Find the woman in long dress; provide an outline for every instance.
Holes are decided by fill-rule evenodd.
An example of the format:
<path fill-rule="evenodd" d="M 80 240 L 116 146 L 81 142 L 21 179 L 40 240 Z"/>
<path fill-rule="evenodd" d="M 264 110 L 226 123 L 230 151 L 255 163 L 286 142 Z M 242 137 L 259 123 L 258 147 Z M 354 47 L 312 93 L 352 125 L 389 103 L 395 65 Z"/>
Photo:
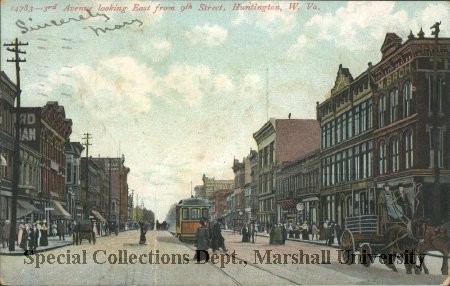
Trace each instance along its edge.
<path fill-rule="evenodd" d="M 22 243 L 22 238 L 24 234 L 25 227 L 24 222 L 25 221 L 21 220 L 19 225 L 18 228 L 17 241 L 17 245 L 20 245 L 21 241 Z"/>
<path fill-rule="evenodd" d="M 41 234 L 40 239 L 40 246 L 48 246 L 48 229 L 46 224 L 45 222 L 41 224 L 41 228 L 40 230 Z"/>

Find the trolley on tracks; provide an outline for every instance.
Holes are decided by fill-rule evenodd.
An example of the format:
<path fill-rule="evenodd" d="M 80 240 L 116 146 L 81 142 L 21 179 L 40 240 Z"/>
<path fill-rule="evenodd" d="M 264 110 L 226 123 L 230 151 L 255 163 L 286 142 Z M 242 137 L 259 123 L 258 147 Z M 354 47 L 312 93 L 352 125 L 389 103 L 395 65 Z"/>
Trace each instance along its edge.
<path fill-rule="evenodd" d="M 198 227 L 200 227 L 200 218 L 209 219 L 209 211 L 211 206 L 208 200 L 204 199 L 191 197 L 191 198 L 184 199 L 179 202 L 176 207 L 176 234 L 178 238 L 182 241 L 194 241 Z"/>

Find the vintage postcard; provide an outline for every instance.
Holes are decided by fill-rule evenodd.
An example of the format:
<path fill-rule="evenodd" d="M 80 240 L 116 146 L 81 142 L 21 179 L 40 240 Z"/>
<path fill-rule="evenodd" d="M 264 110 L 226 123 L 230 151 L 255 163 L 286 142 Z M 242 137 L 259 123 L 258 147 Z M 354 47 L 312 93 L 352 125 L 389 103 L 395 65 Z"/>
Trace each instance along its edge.
<path fill-rule="evenodd" d="M 73 0 L 0 0 L 0 285 L 440 285 L 450 285 L 448 266 L 450 224 L 450 3 L 446 1 L 275 1 L 223 0 L 219 1 Z"/>

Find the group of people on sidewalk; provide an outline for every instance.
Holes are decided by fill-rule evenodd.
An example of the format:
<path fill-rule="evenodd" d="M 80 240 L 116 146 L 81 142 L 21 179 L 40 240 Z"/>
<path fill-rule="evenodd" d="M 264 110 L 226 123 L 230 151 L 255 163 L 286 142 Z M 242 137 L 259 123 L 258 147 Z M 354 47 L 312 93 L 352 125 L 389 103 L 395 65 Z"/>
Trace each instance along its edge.
<path fill-rule="evenodd" d="M 65 240 L 64 233 L 64 225 L 59 221 L 57 225 L 54 221 L 49 228 L 45 220 L 41 221 L 29 222 L 25 222 L 24 220 L 20 220 L 16 225 L 15 239 L 14 240 L 17 246 L 18 246 L 24 250 L 35 250 L 39 247 L 43 247 L 48 246 L 48 235 L 55 236 L 59 235 L 59 239 Z M 0 219 L 0 230 L 1 248 L 9 248 L 10 230 L 10 220 Z"/>
<path fill-rule="evenodd" d="M 318 227 L 316 223 L 314 223 L 311 225 L 306 222 L 300 225 L 291 225 L 286 229 L 286 225 L 281 223 L 273 225 L 269 233 L 269 244 L 284 244 L 288 237 L 293 238 L 305 240 L 310 240 L 323 241 L 327 245 L 331 245 L 335 243 L 335 239 L 337 239 L 337 243 L 340 244 L 340 238 L 342 234 L 342 229 L 340 225 L 331 221 L 325 221 Z"/>

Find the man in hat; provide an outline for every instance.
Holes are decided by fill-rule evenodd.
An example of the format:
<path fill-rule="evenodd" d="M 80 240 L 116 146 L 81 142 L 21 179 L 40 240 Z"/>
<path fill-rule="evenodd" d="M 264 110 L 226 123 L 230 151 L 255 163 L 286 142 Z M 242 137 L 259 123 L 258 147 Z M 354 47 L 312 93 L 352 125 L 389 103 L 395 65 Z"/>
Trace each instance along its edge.
<path fill-rule="evenodd" d="M 209 256 L 208 252 L 210 241 L 209 230 L 206 225 L 206 219 L 201 217 L 200 222 L 200 226 L 197 230 L 196 237 L 196 243 L 195 241 L 196 249 L 196 253 L 194 257 L 198 261 L 206 260 Z"/>

